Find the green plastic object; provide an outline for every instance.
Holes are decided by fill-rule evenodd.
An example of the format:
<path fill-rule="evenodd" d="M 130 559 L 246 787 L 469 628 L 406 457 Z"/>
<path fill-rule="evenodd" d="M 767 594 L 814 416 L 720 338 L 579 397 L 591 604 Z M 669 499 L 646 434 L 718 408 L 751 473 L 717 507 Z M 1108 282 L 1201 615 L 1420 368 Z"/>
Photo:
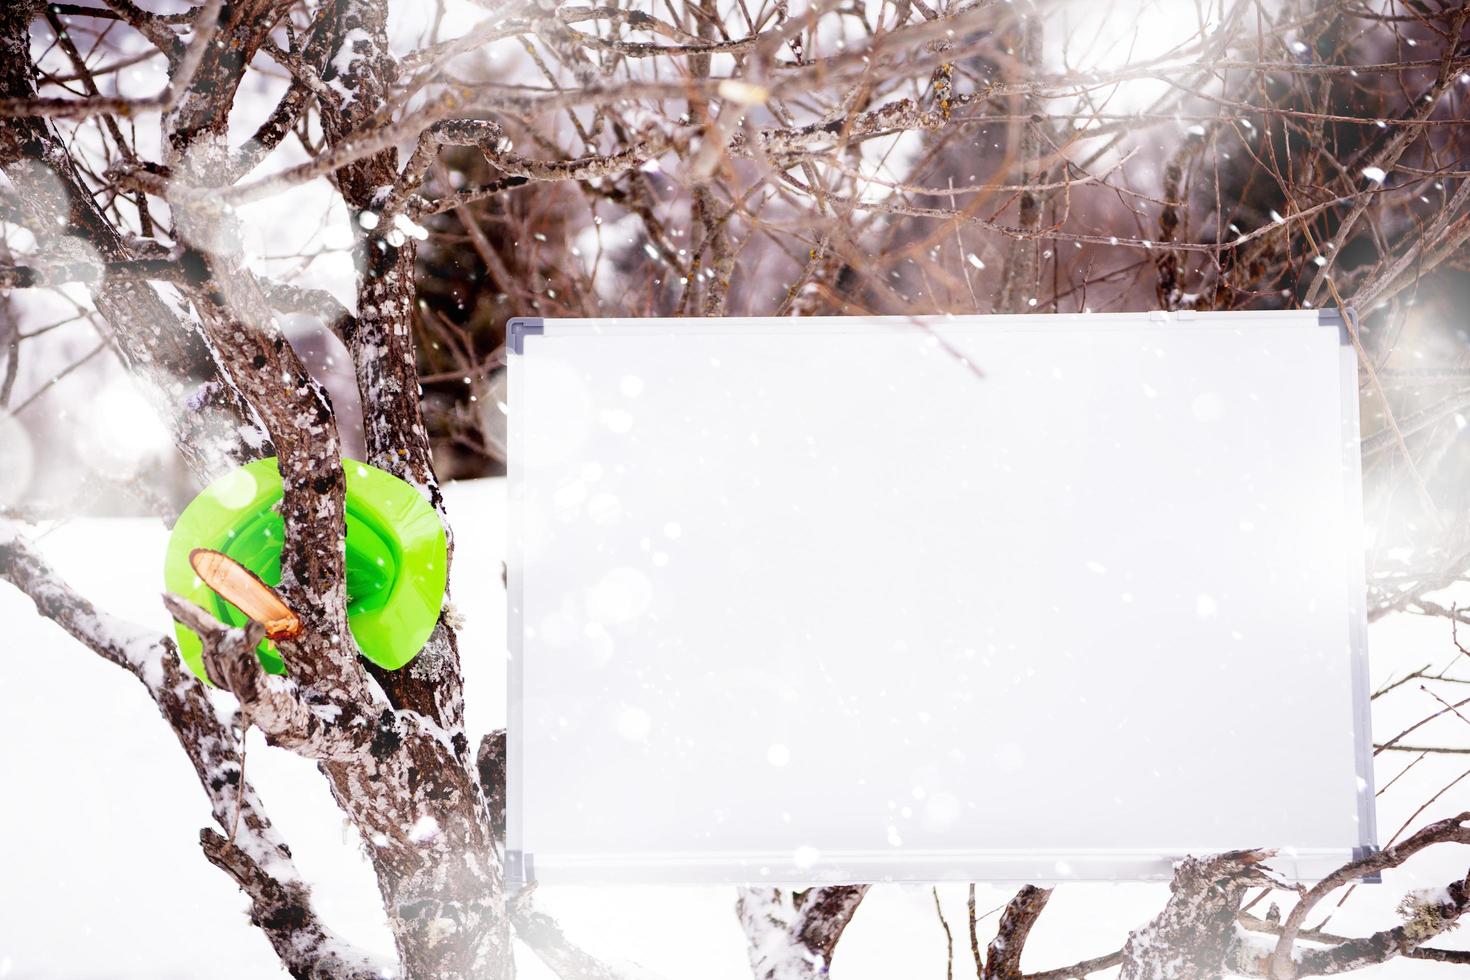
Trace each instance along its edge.
<path fill-rule="evenodd" d="M 346 481 L 346 585 L 350 629 L 363 656 L 385 669 L 397 669 L 412 661 L 427 640 L 439 618 L 447 581 L 447 537 L 438 515 L 417 489 L 381 469 L 343 458 Z M 169 540 L 164 571 L 166 589 L 192 601 L 233 627 L 247 623 L 245 615 L 210 589 L 195 574 L 188 559 L 191 550 L 204 547 L 225 553 L 272 587 L 279 586 L 284 523 L 277 506 L 282 498 L 282 482 L 274 456 L 247 464 L 218 479 L 196 497 L 180 515 Z M 205 682 L 200 639 L 180 624 L 176 628 L 180 652 L 187 666 Z M 271 641 L 264 640 L 256 651 L 266 672 L 284 675 L 287 666 Z"/>

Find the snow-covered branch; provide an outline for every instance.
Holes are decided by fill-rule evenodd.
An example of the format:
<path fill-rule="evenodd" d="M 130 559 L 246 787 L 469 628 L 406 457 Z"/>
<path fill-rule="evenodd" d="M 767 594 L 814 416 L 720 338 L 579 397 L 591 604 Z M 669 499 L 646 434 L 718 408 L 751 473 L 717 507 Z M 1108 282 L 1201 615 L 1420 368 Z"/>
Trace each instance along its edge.
<path fill-rule="evenodd" d="M 517 938 L 530 947 L 537 956 L 560 980 L 634 980 L 634 978 L 612 967 L 587 953 L 569 939 L 555 919 L 535 909 L 532 903 L 532 893 L 528 892 L 512 900 L 512 920 Z"/>
<path fill-rule="evenodd" d="M 868 890 L 868 885 L 818 887 L 799 892 L 776 888 L 742 888 L 737 898 L 736 910 L 748 941 L 751 966 L 757 980 L 798 980 L 824 974 L 836 945 Z"/>
<path fill-rule="evenodd" d="M 354 980 L 382 975 L 379 968 L 370 967 L 368 958 L 337 938 L 320 923 L 312 907 L 309 888 L 296 869 L 290 851 L 272 825 L 253 786 L 244 777 L 242 732 L 233 711 L 214 702 L 203 685 L 184 668 L 171 639 L 104 613 L 70 587 L 25 541 L 20 526 L 0 521 L 0 576 L 35 602 L 37 611 L 103 658 L 126 669 L 140 680 L 191 762 L 210 803 L 217 829 L 203 829 L 200 840 L 208 857 L 229 872 L 251 898 L 254 919 L 282 955 L 293 976 L 332 980 Z"/>
<path fill-rule="evenodd" d="M 200 834 L 201 848 L 210 862 L 228 874 L 251 899 L 250 920 L 265 932 L 286 970 L 297 980 L 382 980 L 395 974 L 390 965 L 379 963 L 351 947 L 320 923 L 311 908 L 309 890 L 299 878 L 282 878 L 263 869 L 251 855 L 223 835 L 206 828 Z"/>

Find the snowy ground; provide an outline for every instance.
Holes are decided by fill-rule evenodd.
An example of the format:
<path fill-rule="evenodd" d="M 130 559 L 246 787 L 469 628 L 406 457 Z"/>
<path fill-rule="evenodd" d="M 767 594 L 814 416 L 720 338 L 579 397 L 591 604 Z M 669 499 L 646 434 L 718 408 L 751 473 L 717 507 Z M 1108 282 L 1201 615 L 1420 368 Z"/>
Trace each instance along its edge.
<path fill-rule="evenodd" d="M 188 764 L 137 683 L 41 620 L 15 591 L 0 584 L 0 620 L 7 628 L 0 691 L 0 978 L 259 978 L 283 976 L 266 941 L 246 922 L 244 897 L 198 851 L 197 834 L 210 815 Z M 538 901 L 590 950 L 618 962 L 635 962 L 663 977 L 733 980 L 750 976 L 728 888 L 542 888 Z M 312 765 L 253 740 L 246 768 L 315 888 L 318 907 L 330 925 L 361 946 L 386 951 L 390 946 L 370 872 Z M 499 577 L 505 537 L 504 482 L 493 480 L 451 485 L 447 497 L 457 534 L 453 600 L 469 619 L 462 638 L 472 735 L 501 724 L 504 713 L 504 601 Z M 155 521 L 79 520 L 49 530 L 40 544 L 47 557 L 83 592 L 112 611 L 165 630 L 169 625 L 158 602 L 165 534 Z M 944 977 L 945 941 L 928 887 L 888 886 L 871 892 L 839 947 L 831 972 L 836 979 Z M 1163 905 L 1164 886 L 1076 884 L 1058 889 L 1028 943 L 1025 969 L 1040 970 L 1107 952 Z M 1444 884 L 1470 865 L 1470 849 L 1450 847 L 1423 855 L 1378 886 L 1360 888 L 1331 924 L 1339 932 L 1382 929 L 1396 922 L 1392 909 L 1407 890 Z M 1375 688 L 1390 676 L 1457 657 L 1443 623 L 1400 615 L 1374 626 L 1370 636 Z M 1464 756 L 1425 760 L 1380 799 L 1379 823 L 1386 840 L 1420 804 L 1470 765 Z M 1433 709 L 1433 702 L 1411 682 L 1375 704 L 1375 727 L 1382 740 Z M 970 975 L 962 886 L 946 886 L 939 893 L 955 935 L 957 975 Z M 1416 743 L 1470 746 L 1470 730 L 1452 715 L 1415 733 Z M 1431 963 L 1397 962 L 1363 977 L 1443 977 L 1455 968 Z M 1418 817 L 1415 824 L 1470 808 L 1469 778 Z M 1380 787 L 1414 757 L 1388 753 L 1379 762 Z M 1008 890 L 981 886 L 977 899 L 982 912 L 1006 902 Z M 521 975 L 540 980 L 550 975 L 527 953 Z M 1470 934 L 1451 935 L 1437 944 L 1470 949 Z M 1281 751 L 1292 752 L 1290 729 L 1282 728 Z"/>

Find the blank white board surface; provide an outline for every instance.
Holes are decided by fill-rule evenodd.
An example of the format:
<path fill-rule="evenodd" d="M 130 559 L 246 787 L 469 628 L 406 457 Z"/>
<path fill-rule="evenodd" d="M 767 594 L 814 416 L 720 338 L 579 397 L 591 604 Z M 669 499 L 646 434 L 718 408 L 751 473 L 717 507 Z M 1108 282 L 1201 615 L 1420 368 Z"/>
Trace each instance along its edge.
<path fill-rule="evenodd" d="M 511 636 L 507 819 L 511 874 L 550 883 L 611 881 L 756 882 L 1131 879 L 1167 877 L 1180 856 L 1244 847 L 1280 847 L 1279 872 L 1311 880 L 1375 843 L 1366 684 L 1356 364 L 1334 312 L 924 318 L 517 321 L 510 340 Z"/>

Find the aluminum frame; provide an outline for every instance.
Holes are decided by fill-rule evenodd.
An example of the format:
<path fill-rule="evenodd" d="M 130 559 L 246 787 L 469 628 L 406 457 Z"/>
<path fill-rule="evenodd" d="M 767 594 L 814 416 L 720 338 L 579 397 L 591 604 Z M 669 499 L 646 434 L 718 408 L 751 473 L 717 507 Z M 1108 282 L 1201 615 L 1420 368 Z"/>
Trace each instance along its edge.
<path fill-rule="evenodd" d="M 664 318 L 554 319 L 521 316 L 508 321 L 506 336 L 509 417 L 508 432 L 509 535 L 507 560 L 508 646 L 506 793 L 506 879 L 515 888 L 536 882 L 536 863 L 548 861 L 524 850 L 525 826 L 521 803 L 525 775 L 519 737 L 524 728 L 524 661 L 523 584 L 519 535 L 524 475 L 519 462 L 525 444 L 515 411 L 523 384 L 521 361 L 554 340 L 590 334 L 745 333 L 869 333 L 928 323 L 993 327 L 1120 329 L 1136 325 L 1140 319 L 1198 329 L 1232 329 L 1242 322 L 1296 315 L 1338 332 L 1343 488 L 1347 520 L 1361 525 L 1363 517 L 1355 311 L 1330 309 L 1315 311 L 1172 312 L 934 317 L 856 317 L 688 319 Z M 701 884 L 800 884 L 890 882 L 927 883 L 966 881 L 1055 883 L 1062 881 L 1162 881 L 1171 879 L 1175 863 L 1186 855 L 1122 849 L 1086 849 L 1040 855 L 1033 849 L 984 849 L 930 852 L 907 849 L 891 858 L 872 851 L 823 853 L 822 866 L 793 873 L 790 853 L 769 852 L 649 855 L 554 859 L 557 868 L 587 882 L 649 882 Z M 1343 577 L 1350 608 L 1349 634 L 1360 840 L 1349 855 L 1338 849 L 1304 849 L 1274 857 L 1270 865 L 1286 877 L 1302 881 L 1319 880 L 1349 857 L 1358 858 L 1378 851 L 1367 636 L 1365 559 L 1361 548 L 1354 548 Z"/>

